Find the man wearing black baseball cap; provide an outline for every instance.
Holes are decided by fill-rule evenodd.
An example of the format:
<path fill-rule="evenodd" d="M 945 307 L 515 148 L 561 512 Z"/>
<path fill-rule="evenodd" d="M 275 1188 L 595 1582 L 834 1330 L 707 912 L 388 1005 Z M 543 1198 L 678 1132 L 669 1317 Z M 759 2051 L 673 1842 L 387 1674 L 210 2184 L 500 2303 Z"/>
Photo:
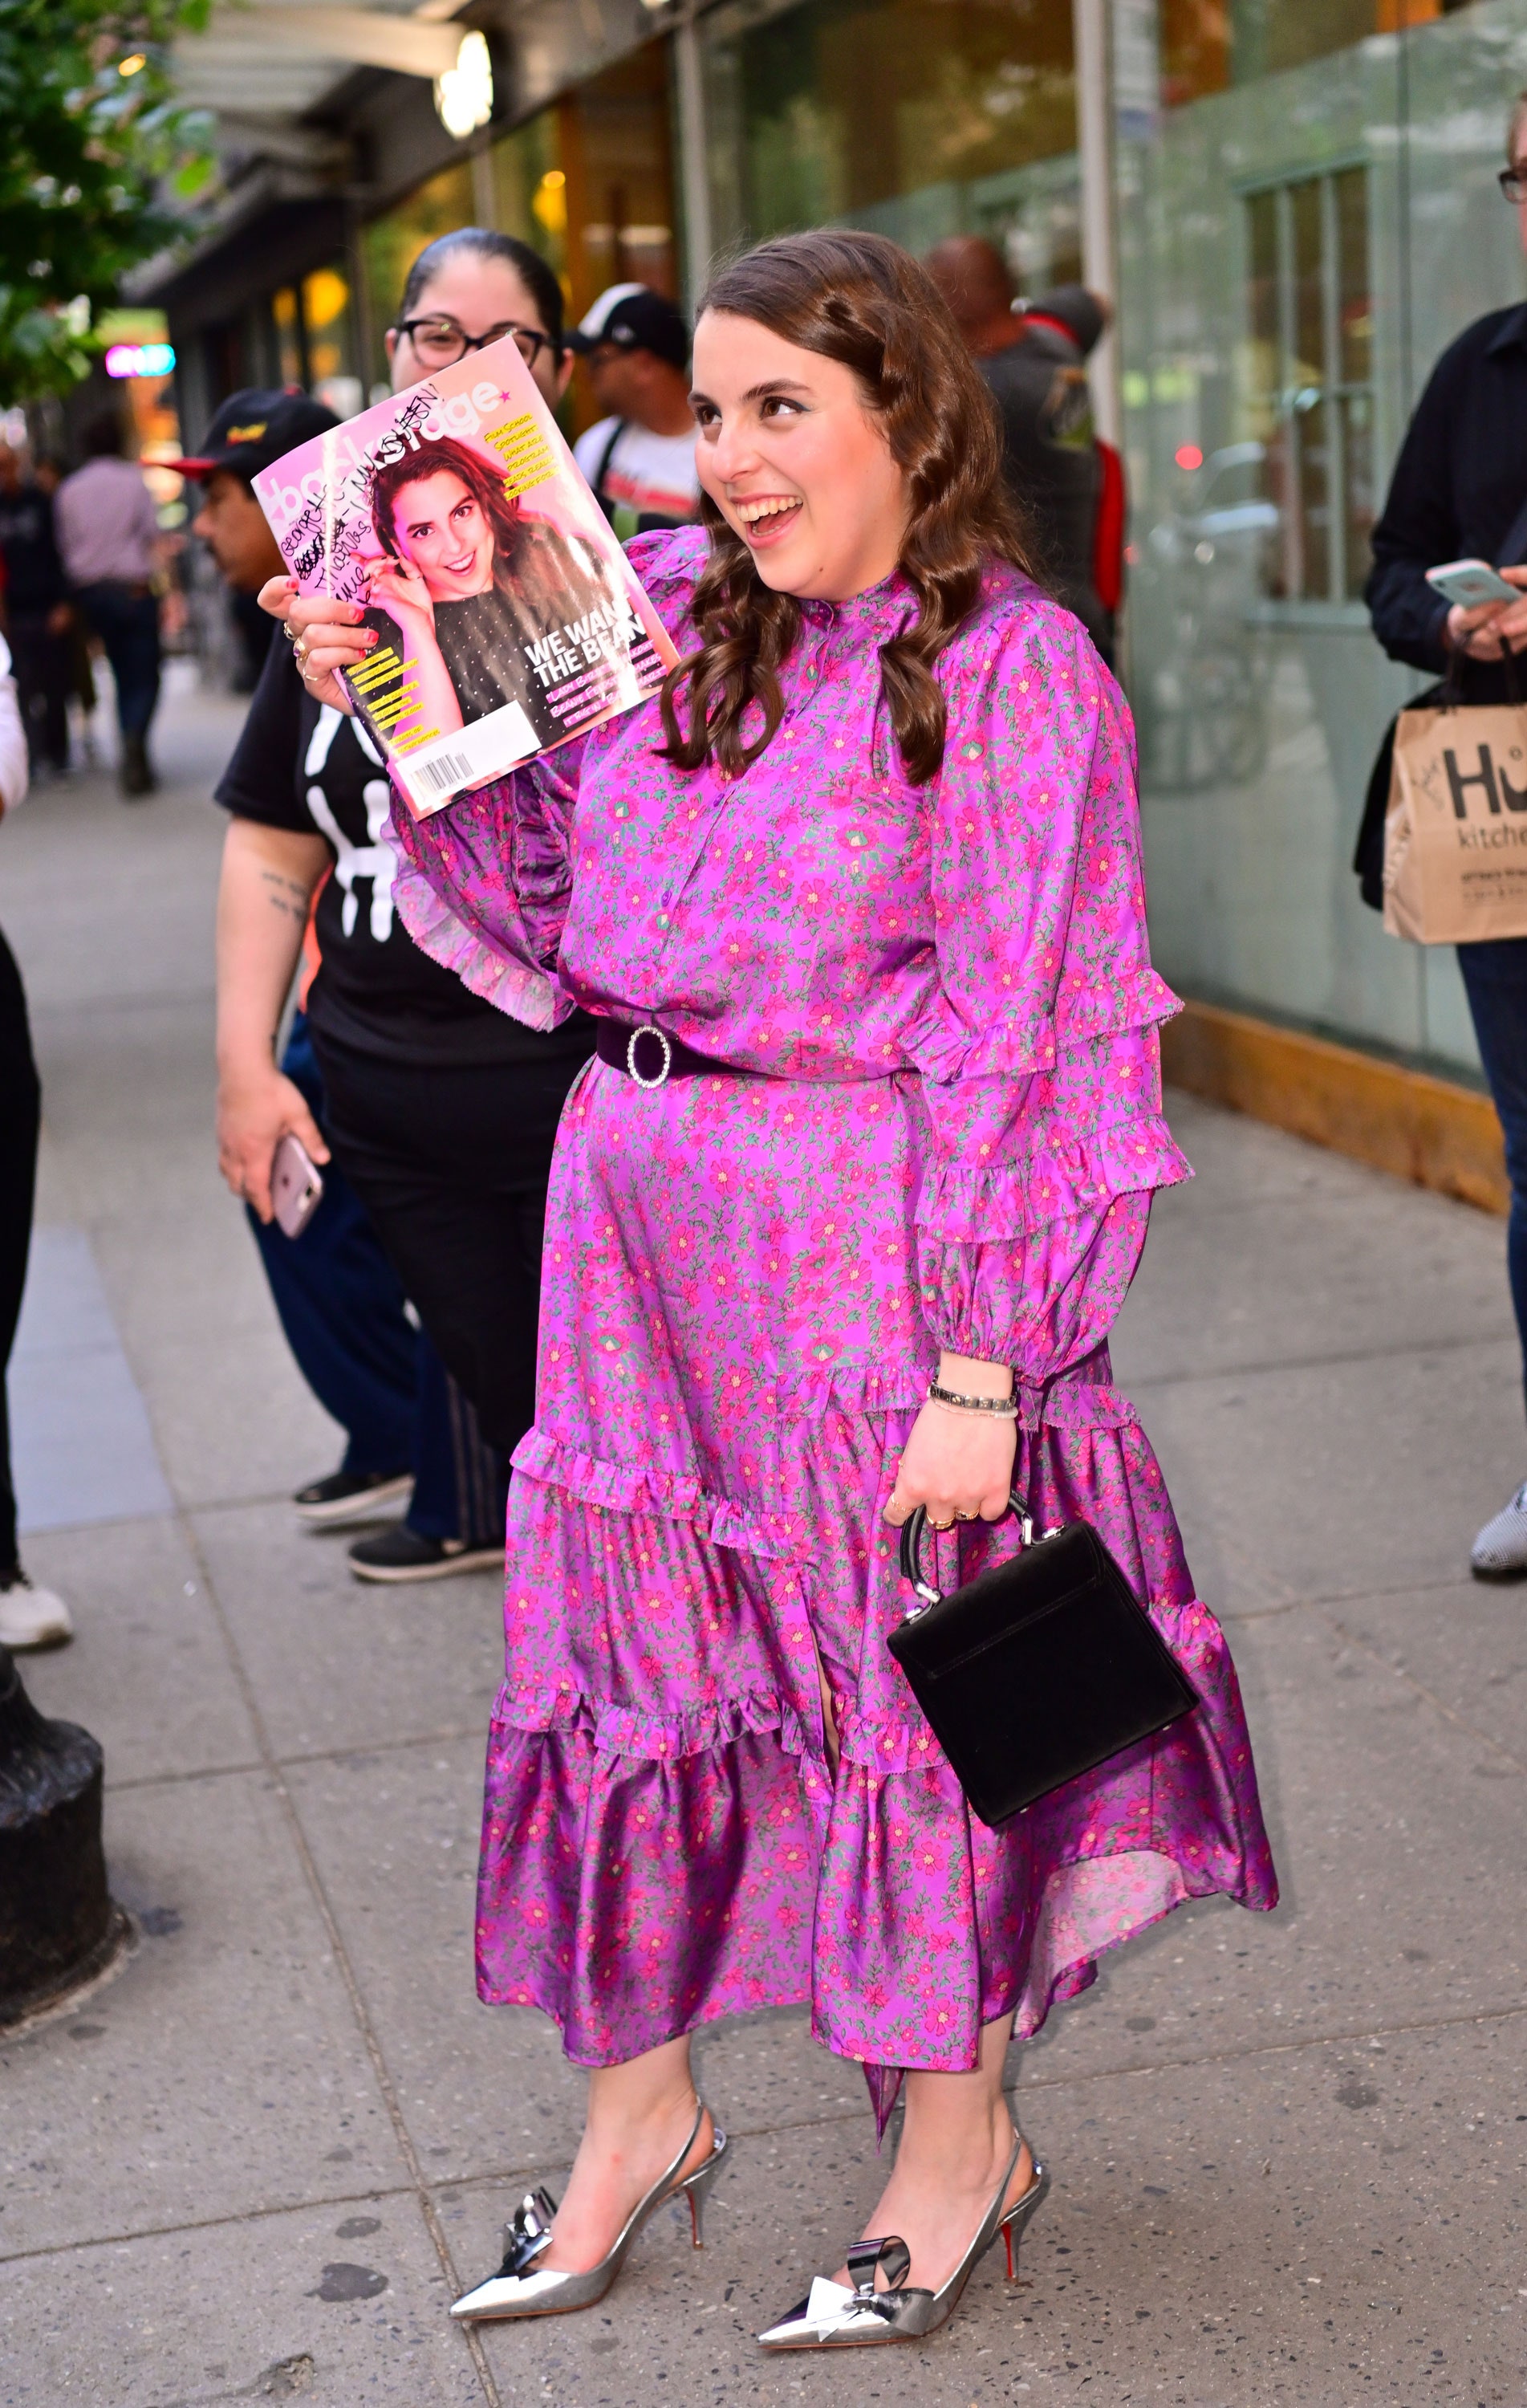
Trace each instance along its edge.
<path fill-rule="evenodd" d="M 252 479 L 293 449 L 340 423 L 334 412 L 297 389 L 244 389 L 228 397 L 210 423 L 200 453 L 163 464 L 204 487 L 201 504 L 192 531 L 206 541 L 225 579 L 238 593 L 254 595 L 267 579 L 285 574 L 285 565 L 263 511 L 252 492 Z"/>
<path fill-rule="evenodd" d="M 688 400 L 690 334 L 678 310 L 664 295 L 639 284 L 622 283 L 608 287 L 568 337 L 569 347 L 585 360 L 597 406 L 607 414 L 579 438 L 575 448 L 578 462 L 622 541 L 635 534 L 689 523 L 698 516 L 699 492 L 693 455 L 695 429 Z"/>

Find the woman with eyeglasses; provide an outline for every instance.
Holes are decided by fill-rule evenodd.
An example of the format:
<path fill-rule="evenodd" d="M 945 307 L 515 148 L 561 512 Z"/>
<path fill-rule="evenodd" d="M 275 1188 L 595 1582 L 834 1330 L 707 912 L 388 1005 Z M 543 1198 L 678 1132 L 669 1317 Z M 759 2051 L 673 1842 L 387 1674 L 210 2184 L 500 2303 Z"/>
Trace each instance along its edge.
<path fill-rule="evenodd" d="M 272 1153 L 286 1127 L 346 1172 L 449 1371 L 476 1409 L 483 1438 L 507 1456 L 533 1420 L 542 1226 L 552 1142 L 567 1089 L 592 1049 L 592 1024 L 581 1013 L 551 1031 L 528 1027 L 499 1010 L 479 979 L 474 991 L 414 943 L 392 907 L 386 767 L 360 724 L 305 692 L 292 649 L 278 633 L 220 797 L 234 814 L 219 906 L 224 1026 L 246 1034 L 221 1067 L 220 1125 L 224 1176 L 267 1214 Z M 396 391 L 509 334 L 549 405 L 559 402 L 571 374 L 557 279 L 535 251 L 507 236 L 470 227 L 440 237 L 416 260 L 386 345 Z M 378 581 L 378 600 L 400 614 L 415 590 L 434 622 L 476 609 L 478 590 L 496 604 L 492 556 L 509 543 L 530 547 L 550 600 L 561 602 L 589 581 L 585 562 L 555 530 L 511 521 L 501 505 L 490 528 L 474 487 L 471 538 L 446 544 L 441 569 Z M 308 1025 L 323 1088 L 316 1119 L 276 1065 L 271 1044 L 319 882 L 314 926 L 321 963 L 307 993 Z M 444 499 L 444 536 L 469 483 L 458 460 L 442 456 L 428 479 L 413 478 L 387 495 L 394 568 L 410 550 L 434 557 L 427 521 Z M 421 1579 L 447 1568 L 446 1542 L 400 1526 L 363 1542 L 370 1578 Z M 468 629 L 456 648 L 463 659 L 481 648 Z"/>

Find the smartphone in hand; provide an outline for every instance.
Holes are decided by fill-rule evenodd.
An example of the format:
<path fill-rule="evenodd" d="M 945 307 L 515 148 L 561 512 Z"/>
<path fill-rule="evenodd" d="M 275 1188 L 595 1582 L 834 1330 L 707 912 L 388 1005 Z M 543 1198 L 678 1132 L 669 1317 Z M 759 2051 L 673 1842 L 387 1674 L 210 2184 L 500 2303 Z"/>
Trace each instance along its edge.
<path fill-rule="evenodd" d="M 272 1163 L 271 1194 L 274 1217 L 283 1233 L 293 1240 L 300 1236 L 317 1210 L 324 1193 L 321 1175 L 299 1139 L 289 1131 L 279 1141 Z"/>
<path fill-rule="evenodd" d="M 1466 558 L 1432 567 L 1425 572 L 1426 581 L 1449 603 L 1468 609 L 1491 603 L 1520 601 L 1524 592 L 1509 583 L 1488 563 L 1478 558 Z"/>

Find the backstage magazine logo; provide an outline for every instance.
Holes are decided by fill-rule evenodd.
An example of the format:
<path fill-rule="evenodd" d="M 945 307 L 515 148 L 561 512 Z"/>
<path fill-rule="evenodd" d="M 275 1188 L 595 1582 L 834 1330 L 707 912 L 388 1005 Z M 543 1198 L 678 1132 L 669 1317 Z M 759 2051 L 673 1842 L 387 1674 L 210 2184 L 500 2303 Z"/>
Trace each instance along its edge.
<path fill-rule="evenodd" d="M 543 751 L 644 701 L 659 685 L 677 654 L 510 337 L 297 448 L 254 479 L 254 490 L 300 592 L 359 603 L 377 639 L 365 660 L 344 677 L 360 716 L 390 761 L 416 816 L 423 816 Z"/>

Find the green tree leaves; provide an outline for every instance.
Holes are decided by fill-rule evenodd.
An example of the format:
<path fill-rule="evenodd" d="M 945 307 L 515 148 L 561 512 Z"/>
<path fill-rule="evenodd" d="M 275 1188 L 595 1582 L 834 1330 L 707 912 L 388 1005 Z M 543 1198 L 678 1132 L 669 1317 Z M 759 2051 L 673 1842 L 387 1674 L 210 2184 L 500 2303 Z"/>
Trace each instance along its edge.
<path fill-rule="evenodd" d="M 121 7 L 101 0 L 0 0 L 0 401 L 64 390 L 87 371 L 93 350 L 87 319 L 115 298 L 121 275 L 182 230 L 162 196 L 192 197 L 211 174 L 208 122 L 178 104 L 169 67 L 169 45 L 176 33 L 205 27 L 210 0 L 146 0 Z"/>

